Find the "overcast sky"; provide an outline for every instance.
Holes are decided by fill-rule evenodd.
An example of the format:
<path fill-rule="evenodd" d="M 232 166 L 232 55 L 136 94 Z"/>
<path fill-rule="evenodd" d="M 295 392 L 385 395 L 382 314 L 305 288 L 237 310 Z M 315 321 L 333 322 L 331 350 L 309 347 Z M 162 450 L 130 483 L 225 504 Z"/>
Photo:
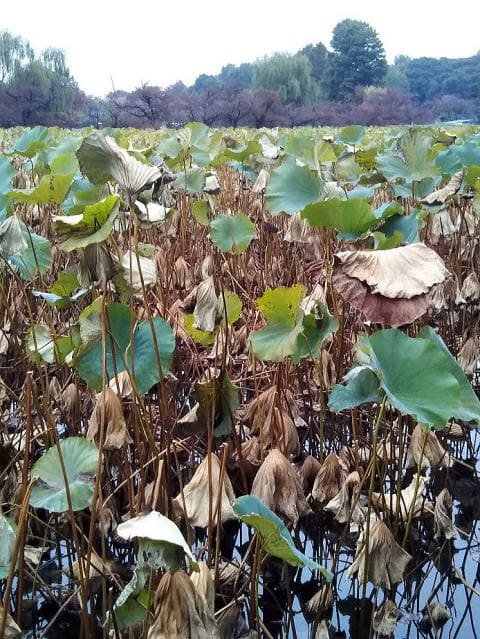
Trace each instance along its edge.
<path fill-rule="evenodd" d="M 295 52 L 307 44 L 321 41 L 328 47 L 334 26 L 345 18 L 364 20 L 376 29 L 383 43 L 389 62 L 397 55 L 445 57 L 465 57 L 475 54 L 480 48 L 480 3 L 468 0 L 453 6 L 434 0 L 335 0 L 326 2 L 321 0 L 203 0 L 82 0 L 75 2 L 67 0 L 1 0 L 0 27 L 28 39 L 36 51 L 51 46 L 65 50 L 69 67 L 81 88 L 89 94 L 104 95 L 113 88 L 131 90 L 143 82 L 164 87 L 181 80 L 190 85 L 200 73 L 217 74 L 224 64 L 252 61 L 275 51 Z"/>

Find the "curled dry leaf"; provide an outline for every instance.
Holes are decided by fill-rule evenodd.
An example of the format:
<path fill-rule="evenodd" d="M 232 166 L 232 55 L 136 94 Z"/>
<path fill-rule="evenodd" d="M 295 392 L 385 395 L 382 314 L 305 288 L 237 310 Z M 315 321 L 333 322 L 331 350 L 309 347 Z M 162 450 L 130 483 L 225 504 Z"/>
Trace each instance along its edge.
<path fill-rule="evenodd" d="M 94 243 L 86 246 L 80 258 L 78 280 L 81 287 L 88 288 L 92 285 L 98 286 L 100 290 L 104 291 L 108 282 L 112 279 L 116 271 L 115 264 L 108 248 L 105 243 Z"/>
<path fill-rule="evenodd" d="M 211 572 L 208 566 L 205 562 L 201 561 L 197 563 L 199 570 L 191 573 L 190 577 L 198 593 L 204 597 L 207 603 L 209 609 L 212 614 L 214 613 L 215 601 L 215 587 Z"/>
<path fill-rule="evenodd" d="M 174 284 L 177 288 L 185 289 L 188 291 L 192 286 L 192 282 L 191 271 L 190 267 L 183 257 L 184 256 L 179 256 L 175 262 L 173 274 Z"/>
<path fill-rule="evenodd" d="M 366 543 L 366 531 L 364 530 L 357 543 L 354 564 L 347 570 L 348 577 L 358 573 L 358 580 L 362 583 L 369 581 L 376 585 L 389 589 L 395 584 L 401 582 L 406 568 L 411 559 L 410 555 L 398 545 L 392 533 L 381 520 L 377 520 L 370 524 L 368 544 L 368 554 Z"/>
<path fill-rule="evenodd" d="M 336 520 L 340 523 L 347 523 L 350 519 L 356 523 L 363 523 L 364 517 L 359 502 L 361 480 L 359 472 L 355 471 L 347 476 L 341 487 L 340 492 L 325 505 L 324 509 L 333 513 Z"/>
<path fill-rule="evenodd" d="M 475 270 L 466 277 L 464 281 L 460 292 L 460 296 L 463 303 L 477 303 L 480 299 L 480 283 L 477 275 Z"/>
<path fill-rule="evenodd" d="M 288 242 L 296 242 L 304 244 L 308 243 L 312 231 L 311 227 L 306 219 L 301 218 L 300 213 L 296 213 L 289 218 L 288 226 L 283 239 Z"/>
<path fill-rule="evenodd" d="M 118 395 L 123 398 L 130 397 L 133 393 L 133 387 L 131 381 L 131 377 L 128 371 L 121 371 L 114 377 L 108 382 L 108 387 Z"/>
<path fill-rule="evenodd" d="M 241 443 L 240 448 L 240 454 L 236 448 L 232 453 L 232 460 L 235 470 L 237 470 L 241 467 L 244 469 L 246 477 L 249 482 L 252 482 L 261 464 L 262 450 L 260 443 L 257 437 L 253 437 Z"/>
<path fill-rule="evenodd" d="M 148 639 L 218 639 L 218 634 L 213 616 L 209 609 L 206 599 L 197 590 L 191 579 L 182 571 L 168 572 L 161 579 L 155 594 L 155 619 L 148 633 Z"/>
<path fill-rule="evenodd" d="M 272 449 L 258 471 L 252 486 L 251 494 L 257 497 L 269 508 L 277 514 L 282 516 L 295 527 L 299 518 L 311 512 L 304 495 L 302 487 L 293 467 L 287 458 L 277 449 Z"/>
<path fill-rule="evenodd" d="M 262 193 L 265 189 L 269 181 L 270 177 L 270 173 L 268 169 L 264 167 L 260 171 L 252 187 L 252 193 Z"/>
<path fill-rule="evenodd" d="M 451 617 L 450 613 L 446 609 L 443 605 L 438 602 L 429 603 L 424 610 L 424 616 L 420 625 L 423 631 L 427 631 L 431 628 L 437 630 L 443 626 Z"/>
<path fill-rule="evenodd" d="M 22 631 L 20 627 L 16 623 L 9 613 L 7 611 L 5 630 L 3 639 L 19 639 L 22 635 Z M 0 620 L 3 616 L 4 612 L 3 606 L 0 605 Z"/>
<path fill-rule="evenodd" d="M 436 190 L 422 199 L 421 202 L 429 205 L 444 204 L 448 198 L 456 194 L 460 189 L 463 179 L 463 169 L 454 174 L 448 183 L 443 187 Z"/>
<path fill-rule="evenodd" d="M 430 240 L 435 245 L 438 243 L 440 238 L 452 235 L 458 231 L 458 229 L 452 217 L 452 212 L 451 207 L 447 206 L 431 216 Z"/>
<path fill-rule="evenodd" d="M 324 460 L 316 476 L 312 490 L 312 498 L 321 505 L 327 502 L 334 498 L 339 492 L 345 478 L 344 472 L 338 457 L 334 453 L 330 453 Z"/>
<path fill-rule="evenodd" d="M 146 288 L 155 284 L 157 280 L 157 268 L 155 260 L 145 257 L 137 255 L 134 251 L 127 251 L 123 256 L 121 260 L 121 266 L 123 270 L 123 276 L 135 295 L 143 295 L 143 287 Z"/>
<path fill-rule="evenodd" d="M 388 494 L 372 492 L 372 503 L 377 507 L 393 515 L 398 512 L 403 521 L 407 522 L 412 512 L 412 517 L 417 517 L 422 513 L 424 501 L 425 479 L 421 476 L 414 476 L 411 482 L 406 488 L 401 491 L 399 496 L 395 493 Z"/>
<path fill-rule="evenodd" d="M 374 611 L 373 620 L 373 630 L 381 637 L 389 637 L 394 631 L 398 621 L 400 614 L 393 601 L 387 598 L 381 606 Z"/>
<path fill-rule="evenodd" d="M 298 473 L 304 492 L 307 494 L 311 492 L 316 477 L 321 467 L 321 463 L 317 459 L 311 455 L 308 455 L 305 459 Z"/>
<path fill-rule="evenodd" d="M 332 281 L 339 294 L 348 302 L 363 313 L 367 319 L 375 323 L 383 323 L 395 326 L 410 323 L 425 313 L 429 307 L 427 295 L 435 285 L 443 283 L 449 274 L 440 257 L 431 249 L 420 243 L 392 249 L 375 251 L 345 251 L 336 254 L 336 265 Z"/>
<path fill-rule="evenodd" d="M 192 526 L 207 527 L 209 522 L 209 504 L 211 504 L 211 514 L 214 522 L 218 522 L 218 514 L 216 510 L 218 503 L 220 510 L 220 519 L 222 523 L 228 520 L 237 519 L 232 507 L 235 496 L 230 480 L 225 472 L 222 485 L 220 485 L 221 467 L 220 459 L 211 452 L 198 467 L 189 483 L 184 487 L 183 492 L 176 497 L 174 501 L 184 508 L 188 521 Z M 210 484 L 209 475 L 211 479 Z"/>
<path fill-rule="evenodd" d="M 428 431 L 418 423 L 412 433 L 407 453 L 406 464 L 406 468 L 417 467 L 421 460 L 421 469 L 425 468 L 441 466 L 450 467 L 453 465 L 454 461 L 450 454 L 443 448 L 434 431 Z"/>
<path fill-rule="evenodd" d="M 479 364 L 480 353 L 477 341 L 474 337 L 469 337 L 464 343 L 461 349 L 457 355 L 457 359 L 458 363 L 467 376 L 473 376 Z"/>
<path fill-rule="evenodd" d="M 453 524 L 451 515 L 452 513 L 452 497 L 447 488 L 444 488 L 437 496 L 435 500 L 434 517 L 434 537 L 436 540 L 444 538 L 447 539 L 451 539 L 457 535 L 456 530 Z"/>
<path fill-rule="evenodd" d="M 133 442 L 128 434 L 121 400 L 111 388 L 105 387 L 96 397 L 96 402 L 95 407 L 88 423 L 87 439 L 97 443 L 101 432 L 102 422 L 102 418 L 104 421 L 104 430 L 105 436 L 104 445 L 104 449 L 108 450 L 113 449 L 118 449 L 127 443 Z"/>
<path fill-rule="evenodd" d="M 195 317 L 194 327 L 200 330 L 210 332 L 214 331 L 218 313 L 218 303 L 213 276 L 209 276 L 201 282 L 196 291 L 196 304 L 194 310 L 194 319 Z"/>
<path fill-rule="evenodd" d="M 309 614 L 316 619 L 321 619 L 324 617 L 329 615 L 333 604 L 334 598 L 332 589 L 329 583 L 327 583 L 322 585 L 318 592 L 307 602 L 306 607 Z"/>

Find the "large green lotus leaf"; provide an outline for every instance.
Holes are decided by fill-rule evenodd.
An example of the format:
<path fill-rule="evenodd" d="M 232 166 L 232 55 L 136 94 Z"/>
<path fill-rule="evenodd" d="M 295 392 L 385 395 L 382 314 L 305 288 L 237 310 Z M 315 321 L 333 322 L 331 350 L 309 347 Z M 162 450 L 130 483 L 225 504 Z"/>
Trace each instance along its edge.
<path fill-rule="evenodd" d="M 17 528 L 14 522 L 10 519 L 0 514 L 0 579 L 3 579 L 8 576 L 10 569 L 10 563 L 17 534 Z"/>
<path fill-rule="evenodd" d="M 173 183 L 174 188 L 186 191 L 192 193 L 198 193 L 202 192 L 205 186 L 206 177 L 205 174 L 205 169 L 196 167 L 191 169 L 188 169 L 184 172 L 179 172 L 176 177 Z"/>
<path fill-rule="evenodd" d="M 460 145 L 451 145 L 446 151 L 440 151 L 437 155 L 436 161 L 442 172 L 447 174 L 452 175 L 464 167 L 479 165 L 480 163 L 480 146 L 470 141 L 468 141 Z"/>
<path fill-rule="evenodd" d="M 480 423 L 480 404 L 463 372 L 439 337 L 434 335 L 432 330 L 427 329 L 417 338 L 409 337 L 397 329 L 386 329 L 378 332 L 361 340 L 361 349 L 369 359 L 368 365 L 375 371 L 389 400 L 399 411 L 414 416 L 418 422 L 438 428 L 443 428 L 450 419 L 455 418 Z"/>
<path fill-rule="evenodd" d="M 106 310 L 107 320 L 107 334 L 105 346 L 105 360 L 107 380 L 127 369 L 130 373 L 140 394 L 144 394 L 169 371 L 175 342 L 171 327 L 161 318 L 153 318 L 153 328 L 160 361 L 161 373 L 157 365 L 155 344 L 150 324 L 146 321 L 136 323 L 133 330 L 133 341 L 130 345 L 131 327 L 135 320 L 130 308 L 122 304 L 114 303 L 108 305 Z M 91 335 L 94 341 L 86 344 L 75 357 L 74 364 L 80 375 L 93 389 L 100 390 L 103 386 L 102 340 L 98 336 L 99 315 L 95 309 L 94 312 L 83 318 L 84 325 L 81 329 L 82 336 Z"/>
<path fill-rule="evenodd" d="M 47 147 L 51 139 L 51 132 L 47 127 L 41 126 L 37 126 L 25 131 L 14 143 L 9 152 L 10 154 L 14 153 L 18 153 L 26 157 L 31 158 L 35 156 L 37 152 Z"/>
<path fill-rule="evenodd" d="M 11 189 L 12 184 L 12 180 L 15 174 L 15 170 L 12 165 L 8 157 L 4 156 L 0 156 L 0 211 L 4 208 L 7 202 L 7 194 Z"/>
<path fill-rule="evenodd" d="M 28 248 L 29 229 L 21 219 L 15 215 L 13 215 L 1 221 L 0 228 L 0 253 L 3 257 L 8 258 L 12 256 L 22 256 Z"/>
<path fill-rule="evenodd" d="M 21 202 L 36 204 L 44 203 L 49 204 L 55 204 L 60 205 L 63 201 L 69 189 L 76 172 L 71 172 L 66 174 L 59 173 L 46 175 L 42 177 L 37 187 L 32 189 L 18 190 L 11 190 L 8 195 L 11 199 Z"/>
<path fill-rule="evenodd" d="M 292 327 L 288 327 L 282 324 L 273 324 L 257 331 L 253 332 L 250 336 L 250 344 L 255 355 L 262 360 L 280 361 L 296 352 L 298 336 L 303 332 L 303 326 L 301 321 L 300 321 Z"/>
<path fill-rule="evenodd" d="M 93 478 L 97 470 L 99 451 L 94 444 L 81 437 L 71 437 L 50 448 L 34 465 L 31 472 L 32 477 L 37 478 L 30 497 L 30 504 L 35 507 L 43 508 L 51 512 L 67 512 L 69 508 L 67 497 L 67 493 L 60 456 L 62 456 L 73 511 L 83 510 L 91 504 L 94 492 Z"/>
<path fill-rule="evenodd" d="M 345 385 L 337 384 L 333 387 L 329 397 L 328 405 L 330 410 L 337 412 L 348 409 L 354 408 L 366 403 L 377 403 L 381 402 L 384 396 L 384 392 L 380 388 L 380 383 L 378 377 L 370 368 L 363 366 L 357 366 L 348 372 L 344 379 Z"/>
<path fill-rule="evenodd" d="M 94 204 L 85 206 L 83 213 L 75 215 L 59 216 L 54 216 L 53 220 L 58 231 L 62 236 L 63 239 L 60 246 L 63 250 L 68 251 L 74 250 L 80 248 L 84 248 L 88 245 L 103 242 L 110 234 L 115 220 L 118 214 L 120 205 L 120 197 L 117 195 L 112 195 Z"/>
<path fill-rule="evenodd" d="M 358 199 L 342 200 L 332 199 L 311 204 L 305 207 L 301 213 L 301 217 L 307 220 L 311 226 L 318 227 L 334 228 L 343 233 L 348 233 L 361 234 L 379 222 L 379 218 L 376 217 L 370 204 L 366 200 Z"/>
<path fill-rule="evenodd" d="M 323 190 L 323 185 L 318 175 L 306 167 L 298 166 L 294 159 L 289 159 L 272 172 L 269 183 L 266 190 L 266 201 L 269 211 L 274 215 L 283 212 L 289 214 L 297 213 L 313 202 L 317 202 L 321 197 Z"/>
<path fill-rule="evenodd" d="M 432 141 L 430 136 L 424 132 L 412 129 L 403 134 L 397 143 L 396 148 L 390 148 L 384 153 L 377 156 L 377 167 L 387 180 L 392 181 L 399 179 L 404 179 L 407 183 L 418 182 L 426 178 L 430 178 L 438 174 L 438 169 L 431 151 Z"/>
<path fill-rule="evenodd" d="M 362 141 L 365 136 L 366 130 L 365 126 L 359 125 L 352 125 L 341 128 L 337 136 L 337 139 L 345 144 L 356 146 Z"/>
<path fill-rule="evenodd" d="M 33 278 L 38 272 L 42 274 L 46 273 L 52 264 L 52 247 L 51 243 L 48 239 L 34 233 L 30 233 L 27 240 L 28 244 L 27 249 L 20 255 L 12 256 L 7 259 L 19 272 L 22 278 L 27 281 Z"/>
<path fill-rule="evenodd" d="M 262 153 L 262 146 L 258 140 L 251 140 L 246 143 L 234 148 L 227 147 L 223 152 L 222 156 L 229 159 L 239 162 L 243 162 L 249 158 L 253 155 Z"/>
<path fill-rule="evenodd" d="M 306 567 L 312 570 L 319 570 L 328 581 L 332 580 L 332 575 L 318 563 L 308 558 L 297 549 L 289 531 L 280 518 L 255 496 L 247 495 L 236 499 L 233 505 L 234 512 L 244 523 L 254 528 L 260 539 L 264 551 L 288 563 L 293 566 Z"/>
<path fill-rule="evenodd" d="M 248 216 L 238 212 L 236 215 L 229 215 L 225 214 L 219 215 L 210 223 L 210 234 L 212 242 L 223 252 L 241 253 L 247 249 L 250 243 L 256 236 L 255 225 Z"/>

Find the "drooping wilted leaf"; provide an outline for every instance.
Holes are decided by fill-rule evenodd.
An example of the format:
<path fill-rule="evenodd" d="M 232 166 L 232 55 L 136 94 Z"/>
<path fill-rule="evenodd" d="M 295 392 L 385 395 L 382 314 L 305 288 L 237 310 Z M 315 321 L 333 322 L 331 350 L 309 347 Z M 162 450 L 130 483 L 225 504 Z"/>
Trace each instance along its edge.
<path fill-rule="evenodd" d="M 243 522 L 253 527 L 259 535 L 264 551 L 294 566 L 307 567 L 313 570 L 319 570 L 326 579 L 330 581 L 332 577 L 327 570 L 316 562 L 308 558 L 297 549 L 287 528 L 280 518 L 256 497 L 247 495 L 237 499 L 234 504 L 234 511 Z"/>
<path fill-rule="evenodd" d="M 82 510 L 90 505 L 94 492 L 94 476 L 97 470 L 99 452 L 96 446 L 82 437 L 70 437 L 49 449 L 33 466 L 31 473 L 36 480 L 31 493 L 30 502 L 32 506 L 45 509 L 51 512 L 67 512 L 69 508 L 68 496 L 60 458 L 60 453 L 64 464 L 72 511 Z"/>
<path fill-rule="evenodd" d="M 10 569 L 10 562 L 12 557 L 15 541 L 17 534 L 17 528 L 14 522 L 10 519 L 1 514 L 0 515 L 0 579 L 3 579 L 8 576 Z"/>
<path fill-rule="evenodd" d="M 198 565 L 190 549 L 181 532 L 175 523 L 157 511 L 152 511 L 146 515 L 141 515 L 130 519 L 120 524 L 117 529 L 117 534 L 122 538 L 128 540 L 135 538 L 141 538 L 150 540 L 166 546 L 173 546 L 187 559 L 191 568 L 195 570 L 198 569 Z"/>
<path fill-rule="evenodd" d="M 77 156 L 81 170 L 93 184 L 103 184 L 114 179 L 130 197 L 143 190 L 160 178 L 165 177 L 161 168 L 143 163 L 133 157 L 124 149 L 118 146 L 113 138 L 94 132 L 85 138 L 77 152 Z"/>
<path fill-rule="evenodd" d="M 197 289 L 197 299 L 193 314 L 195 319 L 194 328 L 207 332 L 212 332 L 215 328 L 218 315 L 218 299 L 215 290 L 215 285 L 213 276 L 209 276 L 201 282 Z"/>
<path fill-rule="evenodd" d="M 448 198 L 456 194 L 459 190 L 463 180 L 463 170 L 456 172 L 445 186 L 422 198 L 421 202 L 429 205 L 444 204 Z"/>
<path fill-rule="evenodd" d="M 157 280 L 157 269 L 156 262 L 152 259 L 137 254 L 133 251 L 128 251 L 122 256 L 121 264 L 123 271 L 123 276 L 125 280 L 131 288 L 134 294 L 139 295 L 143 295 L 143 287 L 147 288 L 155 284 Z"/>
<path fill-rule="evenodd" d="M 223 214 L 216 217 L 210 224 L 210 235 L 213 243 L 222 251 L 227 252 L 240 253 L 246 250 L 252 240 L 256 237 L 255 226 L 248 216 L 241 213 L 230 215 Z"/>
<path fill-rule="evenodd" d="M 266 189 L 266 201 L 269 211 L 274 215 L 284 212 L 288 214 L 297 213 L 313 202 L 317 202 L 320 198 L 322 194 L 323 186 L 321 181 L 316 174 L 306 167 L 298 166 L 294 160 L 289 159 L 272 172 L 269 183 Z"/>
<path fill-rule="evenodd" d="M 114 276 L 116 272 L 116 266 L 109 249 L 104 241 L 99 243 L 93 243 L 86 245 L 80 258 L 78 279 L 81 285 L 87 289 L 94 285 L 101 289 L 100 290 L 105 291 L 107 284 Z"/>

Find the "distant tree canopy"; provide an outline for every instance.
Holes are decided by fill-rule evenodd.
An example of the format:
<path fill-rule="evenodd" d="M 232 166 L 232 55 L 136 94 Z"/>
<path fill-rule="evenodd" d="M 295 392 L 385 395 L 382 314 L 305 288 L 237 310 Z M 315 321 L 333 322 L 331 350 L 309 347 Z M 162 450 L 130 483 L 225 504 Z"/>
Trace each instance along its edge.
<path fill-rule="evenodd" d="M 27 41 L 3 31 L 0 35 L 0 120 L 4 126 L 47 124 L 57 124 L 67 126 L 74 124 L 82 110 L 85 96 L 79 89 L 67 66 L 64 54 L 60 49 L 48 48 L 37 57 Z"/>
<path fill-rule="evenodd" d="M 336 25 L 334 29 L 331 44 L 333 50 L 328 57 L 327 81 L 329 97 L 340 101 L 352 99 L 358 87 L 375 86 L 382 86 L 387 72 L 387 64 L 383 46 L 375 30 L 365 22 L 349 19 L 345 19 Z"/>
<path fill-rule="evenodd" d="M 318 91 L 317 86 L 312 76 L 312 66 L 307 56 L 299 53 L 295 55 L 277 53 L 271 56 L 258 61 L 254 66 L 253 81 L 253 87 L 277 91 L 284 102 L 300 105 L 314 104 Z"/>
<path fill-rule="evenodd" d="M 409 60 L 405 67 L 405 72 L 411 94 L 422 103 L 430 101 L 441 96 L 454 96 L 464 99 L 480 99 L 480 54 L 471 57 L 462 59 L 436 58 L 429 58 L 425 57 Z"/>

